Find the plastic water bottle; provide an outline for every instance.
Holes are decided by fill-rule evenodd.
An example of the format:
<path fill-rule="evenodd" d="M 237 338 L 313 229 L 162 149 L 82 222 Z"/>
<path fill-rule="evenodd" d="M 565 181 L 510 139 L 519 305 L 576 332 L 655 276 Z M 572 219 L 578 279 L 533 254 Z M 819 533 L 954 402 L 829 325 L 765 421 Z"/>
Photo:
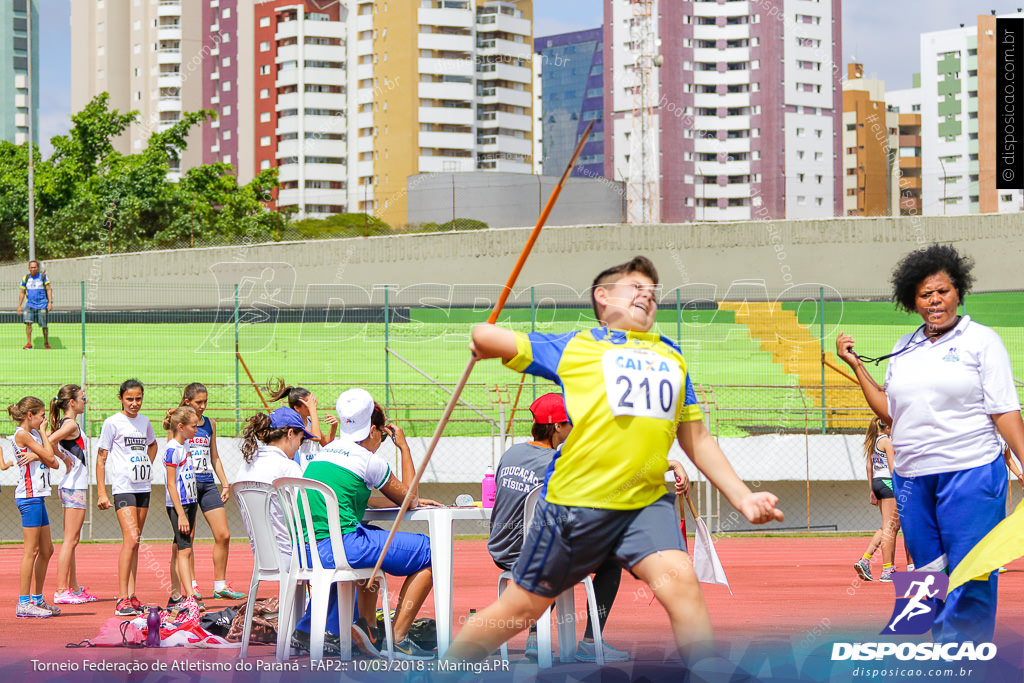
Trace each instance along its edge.
<path fill-rule="evenodd" d="M 483 508 L 493 508 L 496 492 L 496 482 L 492 467 L 488 467 L 482 482 L 482 494 L 481 499 Z"/>
<path fill-rule="evenodd" d="M 161 624 L 160 610 L 158 606 L 150 606 L 147 621 L 147 647 L 155 647 L 159 648 L 161 644 L 160 628 Z"/>

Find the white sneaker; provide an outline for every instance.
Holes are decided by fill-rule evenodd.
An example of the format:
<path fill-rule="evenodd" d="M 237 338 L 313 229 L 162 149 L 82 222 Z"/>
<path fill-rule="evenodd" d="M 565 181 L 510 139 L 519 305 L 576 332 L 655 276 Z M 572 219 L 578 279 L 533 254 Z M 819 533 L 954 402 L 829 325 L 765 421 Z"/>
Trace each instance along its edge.
<path fill-rule="evenodd" d="M 591 663 L 596 662 L 596 643 L 580 640 L 575 655 L 575 659 L 580 662 Z M 604 642 L 603 645 L 604 662 L 618 662 L 629 661 L 630 655 L 626 652 L 617 649 Z"/>
<path fill-rule="evenodd" d="M 524 655 L 527 659 L 536 661 L 538 657 L 538 652 L 537 633 L 530 633 L 527 638 Z"/>
<path fill-rule="evenodd" d="M 44 599 L 39 606 L 42 608 L 50 612 L 51 616 L 59 616 L 61 613 L 61 609 L 53 605 L 46 603 Z"/>
<path fill-rule="evenodd" d="M 44 608 L 31 602 L 27 603 L 19 603 L 17 604 L 16 617 L 31 617 L 46 618 L 53 616 L 50 610 Z"/>

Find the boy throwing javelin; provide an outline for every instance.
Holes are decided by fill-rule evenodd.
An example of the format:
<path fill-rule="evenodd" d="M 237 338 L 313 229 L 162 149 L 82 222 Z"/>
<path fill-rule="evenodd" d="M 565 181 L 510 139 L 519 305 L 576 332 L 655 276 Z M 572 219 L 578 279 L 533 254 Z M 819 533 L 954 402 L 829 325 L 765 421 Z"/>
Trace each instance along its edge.
<path fill-rule="evenodd" d="M 480 359 L 499 357 L 508 368 L 558 382 L 562 386 L 568 414 L 575 426 L 547 469 L 545 487 L 513 571 L 514 582 L 497 601 L 470 619 L 447 652 L 448 660 L 481 660 L 515 634 L 534 623 L 558 596 L 612 556 L 649 586 L 669 616 L 676 644 L 684 658 L 696 653 L 695 646 L 710 645 L 712 632 L 709 615 L 674 514 L 673 497 L 666 492 L 663 478 L 673 437 L 692 461 L 752 524 L 783 520 L 783 513 L 775 508 L 778 498 L 769 492 L 753 493 L 738 477 L 705 427 L 684 361 L 676 344 L 650 331 L 655 321 L 657 273 L 651 260 L 641 256 L 603 271 L 595 278 L 591 290 L 592 305 L 601 328 L 563 334 L 523 334 L 486 324 L 473 329 L 471 351 Z"/>

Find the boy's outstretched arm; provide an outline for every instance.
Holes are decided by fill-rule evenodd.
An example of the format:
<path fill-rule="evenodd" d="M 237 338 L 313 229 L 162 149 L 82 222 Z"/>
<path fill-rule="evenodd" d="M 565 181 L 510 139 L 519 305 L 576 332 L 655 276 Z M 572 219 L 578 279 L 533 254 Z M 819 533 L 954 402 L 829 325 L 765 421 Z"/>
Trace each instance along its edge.
<path fill-rule="evenodd" d="M 738 477 L 721 450 L 701 420 L 680 423 L 677 429 L 677 437 L 679 444 L 694 463 L 726 497 L 732 505 L 752 523 L 760 524 L 772 521 L 783 521 L 784 517 L 783 512 L 775 507 L 778 497 L 768 492 L 752 492 Z"/>
<path fill-rule="evenodd" d="M 487 323 L 475 326 L 472 331 L 472 340 L 469 349 L 478 360 L 500 357 L 504 363 L 517 355 L 516 337 L 512 331 Z"/>

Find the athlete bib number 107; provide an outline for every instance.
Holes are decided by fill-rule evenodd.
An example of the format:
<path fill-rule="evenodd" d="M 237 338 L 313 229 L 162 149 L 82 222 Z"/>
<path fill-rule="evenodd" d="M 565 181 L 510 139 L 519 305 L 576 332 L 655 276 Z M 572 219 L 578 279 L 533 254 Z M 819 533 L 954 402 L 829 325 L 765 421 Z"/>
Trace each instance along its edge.
<path fill-rule="evenodd" d="M 133 481 L 141 483 L 150 481 L 151 477 L 152 467 L 150 464 L 142 463 L 133 463 L 131 470 Z"/>
<path fill-rule="evenodd" d="M 668 420 L 675 420 L 677 402 L 682 388 L 682 376 L 679 366 L 672 360 L 655 352 L 643 349 L 615 349 L 605 353 L 602 360 L 605 388 L 611 411 L 615 416 L 627 416 L 650 417 Z"/>

